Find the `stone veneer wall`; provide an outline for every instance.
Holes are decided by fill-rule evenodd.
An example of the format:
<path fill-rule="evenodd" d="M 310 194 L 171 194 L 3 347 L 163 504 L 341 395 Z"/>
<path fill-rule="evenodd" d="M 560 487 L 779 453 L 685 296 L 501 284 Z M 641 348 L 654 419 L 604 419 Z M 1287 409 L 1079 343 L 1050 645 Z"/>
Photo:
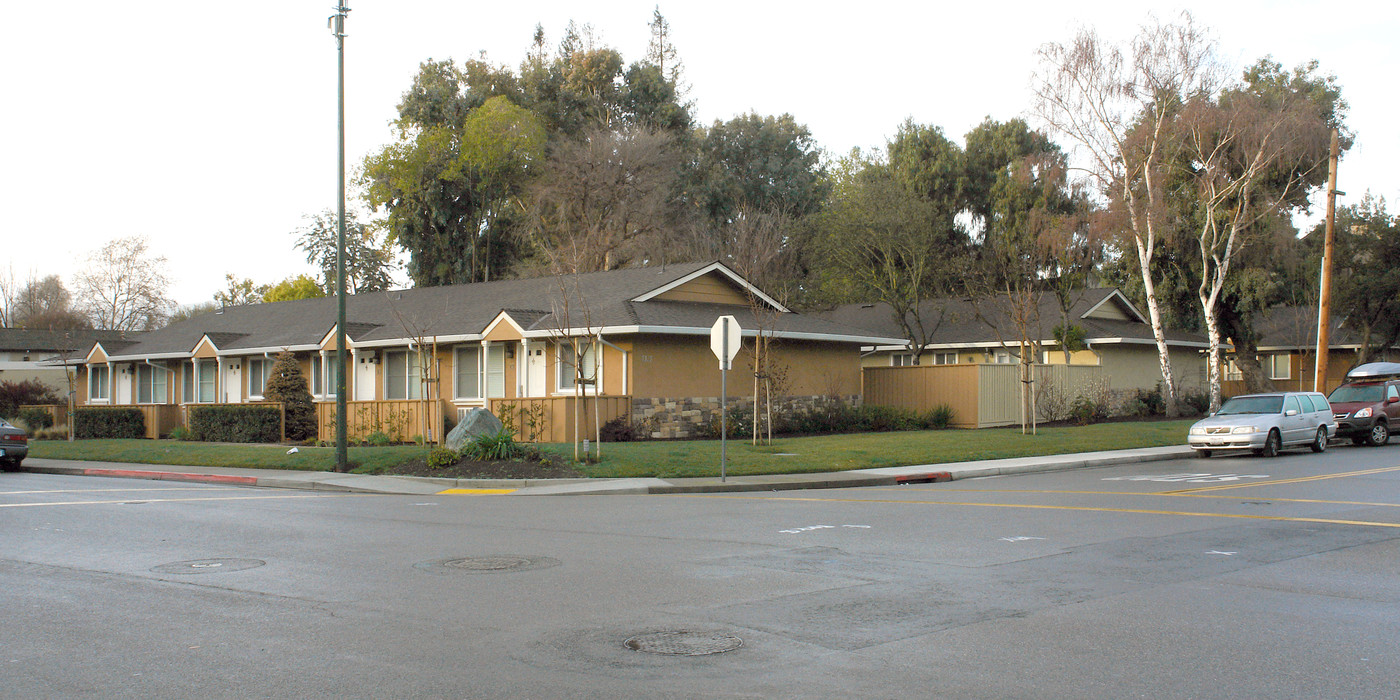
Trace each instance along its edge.
<path fill-rule="evenodd" d="M 676 398 L 634 398 L 632 404 L 632 424 L 645 437 L 656 439 L 677 438 L 691 438 L 708 434 L 707 425 L 718 417 L 720 397 L 680 397 Z M 859 405 L 861 398 L 857 395 L 836 397 L 828 396 L 792 396 L 782 397 L 774 401 L 773 411 L 775 415 L 821 404 L 836 399 L 851 405 Z M 728 402 L 731 409 L 738 408 L 746 410 L 752 405 L 751 397 L 731 397 Z"/>

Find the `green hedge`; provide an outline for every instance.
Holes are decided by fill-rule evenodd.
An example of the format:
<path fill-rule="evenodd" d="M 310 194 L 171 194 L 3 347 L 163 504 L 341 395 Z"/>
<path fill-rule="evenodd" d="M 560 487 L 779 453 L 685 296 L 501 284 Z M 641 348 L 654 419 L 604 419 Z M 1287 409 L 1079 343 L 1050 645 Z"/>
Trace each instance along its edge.
<path fill-rule="evenodd" d="M 252 443 L 275 443 L 281 440 L 282 415 L 278 406 L 246 405 L 242 406 L 192 406 L 188 409 L 189 427 L 195 439 L 208 442 Z"/>
<path fill-rule="evenodd" d="M 80 439 L 115 438 L 143 438 L 147 435 L 143 413 L 137 409 L 99 408 L 85 408 L 76 410 L 73 416 L 73 429 L 74 437 Z"/>

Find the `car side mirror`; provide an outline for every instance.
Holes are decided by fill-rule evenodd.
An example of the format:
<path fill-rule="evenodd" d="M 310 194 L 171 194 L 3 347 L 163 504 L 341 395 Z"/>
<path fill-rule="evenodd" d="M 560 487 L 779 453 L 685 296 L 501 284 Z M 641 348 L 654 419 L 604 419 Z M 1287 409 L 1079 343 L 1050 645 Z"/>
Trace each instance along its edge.
<path fill-rule="evenodd" d="M 1299 411 L 1295 409 L 1288 409 L 1285 413 L 1286 416 L 1295 416 L 1299 414 Z"/>

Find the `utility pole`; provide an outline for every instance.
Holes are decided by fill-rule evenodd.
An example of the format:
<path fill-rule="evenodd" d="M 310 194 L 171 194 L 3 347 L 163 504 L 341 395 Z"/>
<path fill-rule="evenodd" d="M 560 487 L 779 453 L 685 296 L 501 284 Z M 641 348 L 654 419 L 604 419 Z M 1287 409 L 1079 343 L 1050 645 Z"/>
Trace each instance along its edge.
<path fill-rule="evenodd" d="M 1336 190 L 1337 171 L 1339 156 L 1339 139 L 1338 130 L 1334 128 L 1331 135 L 1324 246 L 1324 251 L 1320 275 L 1319 308 L 1314 386 L 1312 390 L 1326 393 L 1326 377 L 1328 366 L 1329 345 L 1331 277 L 1332 275 L 1334 248 L 1335 199 L 1337 194 L 1344 194 Z"/>
<path fill-rule="evenodd" d="M 337 240 L 337 285 L 336 364 L 335 375 L 336 397 L 336 472 L 348 472 L 346 369 L 346 289 L 345 242 L 346 236 L 345 189 L 345 136 L 344 57 L 345 21 L 348 11 L 347 0 L 341 0 L 336 7 L 336 14 L 330 18 L 330 26 L 336 39 L 338 56 L 338 213 Z"/>

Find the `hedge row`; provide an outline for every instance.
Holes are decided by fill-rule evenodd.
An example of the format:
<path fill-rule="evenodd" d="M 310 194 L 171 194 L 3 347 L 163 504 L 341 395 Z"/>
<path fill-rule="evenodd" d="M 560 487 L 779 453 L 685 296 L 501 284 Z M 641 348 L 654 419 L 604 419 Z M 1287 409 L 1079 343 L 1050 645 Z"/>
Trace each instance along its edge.
<path fill-rule="evenodd" d="M 143 438 L 147 435 L 143 412 L 137 409 L 126 409 L 112 408 L 94 409 L 77 409 L 73 416 L 73 429 L 74 437 L 80 439 L 115 438 Z"/>
<path fill-rule="evenodd" d="M 195 440 L 211 442 L 251 443 L 275 443 L 281 441 L 282 415 L 279 406 L 247 405 L 243 406 L 192 406 L 188 408 L 189 428 Z"/>

